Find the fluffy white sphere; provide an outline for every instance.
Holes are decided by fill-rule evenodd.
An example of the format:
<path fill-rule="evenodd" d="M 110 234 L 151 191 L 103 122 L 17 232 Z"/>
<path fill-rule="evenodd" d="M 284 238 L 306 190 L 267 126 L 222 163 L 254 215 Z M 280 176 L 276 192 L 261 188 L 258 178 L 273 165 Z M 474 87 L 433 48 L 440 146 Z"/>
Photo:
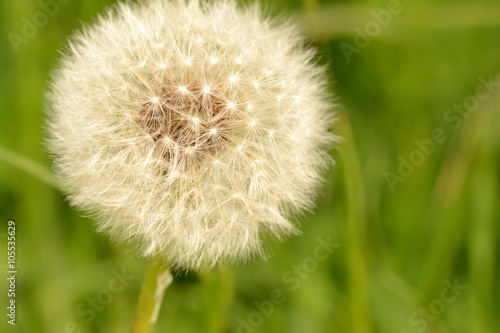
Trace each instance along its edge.
<path fill-rule="evenodd" d="M 71 39 L 67 53 L 54 73 L 49 100 L 49 150 L 54 156 L 55 168 L 72 204 L 96 215 L 99 230 L 119 241 L 138 239 L 145 256 L 161 255 L 167 257 L 174 268 L 193 269 L 212 266 L 222 261 L 234 261 L 262 253 L 261 235 L 265 233 L 280 237 L 297 231 L 289 219 L 292 214 L 311 207 L 315 193 L 321 181 L 320 173 L 329 163 L 327 149 L 335 139 L 328 131 L 332 121 L 323 69 L 311 63 L 314 52 L 306 48 L 296 28 L 289 24 L 279 24 L 262 16 L 257 5 L 242 9 L 230 1 L 201 2 L 196 0 L 152 1 L 140 4 L 120 4 Z"/>

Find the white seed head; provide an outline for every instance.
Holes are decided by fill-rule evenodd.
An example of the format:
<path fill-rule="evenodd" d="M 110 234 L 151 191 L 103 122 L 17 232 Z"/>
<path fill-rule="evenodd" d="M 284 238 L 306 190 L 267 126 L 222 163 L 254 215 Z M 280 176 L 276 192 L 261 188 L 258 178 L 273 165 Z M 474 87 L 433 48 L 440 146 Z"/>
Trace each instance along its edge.
<path fill-rule="evenodd" d="M 306 47 L 296 28 L 289 24 L 279 24 L 262 16 L 257 5 L 241 9 L 230 0 L 215 0 L 207 3 L 196 0 L 150 0 L 140 4 L 122 3 L 71 39 L 68 50 L 54 74 L 50 95 L 48 146 L 63 188 L 74 205 L 95 214 L 99 230 L 119 241 L 138 240 L 143 256 L 166 255 L 174 268 L 193 269 L 246 259 L 256 254 L 263 255 L 261 235 L 265 233 L 281 238 L 297 231 L 290 218 L 293 214 L 312 207 L 315 193 L 321 182 L 320 173 L 330 164 L 327 151 L 336 138 L 328 131 L 332 124 L 331 109 L 323 69 L 311 63 L 314 52 Z"/>

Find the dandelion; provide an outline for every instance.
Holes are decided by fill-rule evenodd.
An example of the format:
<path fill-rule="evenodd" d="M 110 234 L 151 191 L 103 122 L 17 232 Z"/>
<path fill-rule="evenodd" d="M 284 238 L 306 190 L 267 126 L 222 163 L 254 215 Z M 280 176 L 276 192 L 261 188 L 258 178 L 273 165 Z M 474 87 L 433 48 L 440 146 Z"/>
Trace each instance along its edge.
<path fill-rule="evenodd" d="M 279 24 L 262 16 L 257 6 L 240 8 L 230 1 L 201 2 L 196 0 L 151 1 L 141 4 L 120 4 L 71 39 L 68 50 L 54 74 L 50 93 L 49 148 L 63 188 L 73 205 L 96 215 L 98 229 L 118 241 L 137 239 L 144 257 L 168 256 L 171 267 L 183 269 L 197 269 L 246 259 L 255 255 L 263 255 L 261 236 L 265 232 L 278 238 L 298 232 L 290 218 L 293 214 L 312 207 L 314 195 L 321 181 L 320 173 L 328 164 L 327 148 L 334 140 L 328 130 L 331 125 L 330 105 L 322 68 L 310 63 L 315 52 L 303 47 L 303 39 L 292 24 Z"/>
<path fill-rule="evenodd" d="M 120 4 L 71 39 L 68 50 L 54 74 L 50 93 L 49 146 L 61 184 L 72 204 L 96 215 L 98 229 L 118 241 L 137 240 L 143 255 L 149 257 L 168 257 L 171 267 L 183 269 L 210 267 L 222 262 L 232 262 L 263 254 L 261 236 L 264 232 L 278 238 L 298 232 L 290 218 L 293 214 L 312 207 L 314 195 L 321 181 L 320 173 L 329 163 L 327 149 L 335 139 L 327 130 L 331 124 L 329 101 L 322 68 L 311 63 L 314 51 L 303 47 L 303 40 L 295 27 L 289 24 L 279 24 L 262 16 L 255 5 L 242 9 L 228 1 L 200 2 L 196 0 L 161 1 L 153 0 L 142 4 Z"/>

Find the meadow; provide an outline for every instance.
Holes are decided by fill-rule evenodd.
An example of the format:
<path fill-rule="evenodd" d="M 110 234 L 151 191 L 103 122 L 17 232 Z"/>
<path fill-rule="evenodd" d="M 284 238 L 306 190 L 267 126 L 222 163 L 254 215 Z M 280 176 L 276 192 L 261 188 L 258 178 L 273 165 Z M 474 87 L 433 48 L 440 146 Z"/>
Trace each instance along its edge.
<path fill-rule="evenodd" d="M 336 104 L 337 120 L 333 130 L 344 139 L 330 152 L 336 164 L 329 169 L 314 210 L 296 218 L 303 233 L 280 243 L 268 239 L 269 258 L 203 272 L 178 273 L 167 290 L 155 332 L 183 332 L 394 333 L 500 333 L 500 1 L 324 0 L 263 0 L 263 7 L 271 16 L 292 17 L 318 52 L 317 62 L 325 66 Z M 67 38 L 84 24 L 91 23 L 113 0 L 0 0 L 0 276 L 8 277 L 7 254 L 8 220 L 16 223 L 16 326 L 7 323 L 9 280 L 0 279 L 0 332 L 74 333 L 98 332 L 115 333 L 128 331 L 147 262 L 135 253 L 133 245 L 116 245 L 95 231 L 93 220 L 71 206 L 57 188 L 48 153 L 44 147 L 45 98 L 50 76 Z"/>

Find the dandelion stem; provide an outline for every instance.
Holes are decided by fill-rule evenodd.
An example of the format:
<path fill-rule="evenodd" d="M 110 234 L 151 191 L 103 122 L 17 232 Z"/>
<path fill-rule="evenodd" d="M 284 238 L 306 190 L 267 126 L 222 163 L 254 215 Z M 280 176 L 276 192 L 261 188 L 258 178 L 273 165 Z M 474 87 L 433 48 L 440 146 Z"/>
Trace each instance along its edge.
<path fill-rule="evenodd" d="M 161 305 L 165 289 L 169 286 L 172 281 L 172 276 L 169 270 L 168 264 L 165 259 L 155 258 L 151 258 L 147 266 L 143 284 L 141 290 L 137 304 L 134 317 L 130 331 L 130 333 L 149 333 L 155 325 Z"/>

